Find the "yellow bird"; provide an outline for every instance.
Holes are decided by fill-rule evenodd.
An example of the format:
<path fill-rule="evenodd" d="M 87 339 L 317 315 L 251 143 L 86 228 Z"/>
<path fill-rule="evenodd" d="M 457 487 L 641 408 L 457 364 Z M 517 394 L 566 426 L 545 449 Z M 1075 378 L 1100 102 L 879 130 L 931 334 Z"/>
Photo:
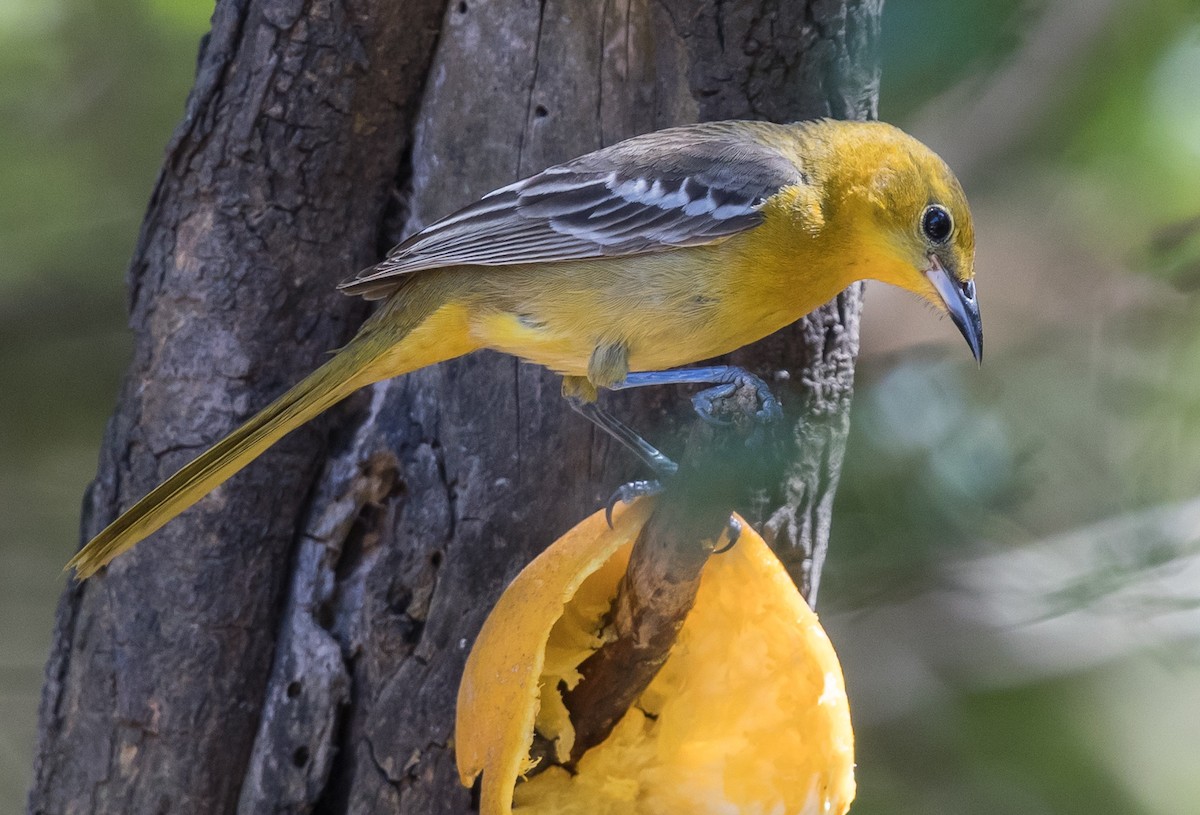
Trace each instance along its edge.
<path fill-rule="evenodd" d="M 786 125 L 733 121 L 677 127 L 628 139 L 506 186 L 417 233 L 394 249 L 384 261 L 341 285 L 342 292 L 385 301 L 351 341 L 320 368 L 136 503 L 87 544 L 68 564 L 84 579 L 210 492 L 284 435 L 363 386 L 486 347 L 503 351 L 564 374 L 564 392 L 587 403 L 597 390 L 663 382 L 731 382 L 730 370 L 665 371 L 740 348 L 794 322 L 857 280 L 875 279 L 910 290 L 950 315 L 979 359 L 983 339 L 974 283 L 974 232 L 965 194 L 947 164 L 917 140 L 885 124 L 821 120 Z"/>

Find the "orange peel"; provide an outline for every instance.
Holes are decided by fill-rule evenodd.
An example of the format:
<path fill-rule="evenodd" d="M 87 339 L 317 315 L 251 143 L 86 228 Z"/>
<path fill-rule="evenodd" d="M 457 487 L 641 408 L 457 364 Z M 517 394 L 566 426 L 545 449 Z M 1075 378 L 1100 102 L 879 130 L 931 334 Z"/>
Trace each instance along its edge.
<path fill-rule="evenodd" d="M 664 667 L 605 741 L 585 753 L 572 774 L 557 765 L 519 782 L 534 766 L 528 755 L 535 731 L 553 742 L 560 761 L 568 754 L 574 734 L 558 688 L 579 682 L 578 665 L 604 642 L 603 624 L 637 536 L 654 506 L 644 498 L 618 514 L 611 530 L 600 512 L 584 520 L 529 564 L 503 594 L 484 625 L 468 659 L 458 698 L 455 745 L 460 778 L 469 786 L 482 771 L 480 815 L 608 815 L 746 814 L 843 815 L 854 797 L 853 736 L 840 665 L 824 630 L 769 547 L 746 522 L 736 546 L 706 563 L 693 608 Z"/>

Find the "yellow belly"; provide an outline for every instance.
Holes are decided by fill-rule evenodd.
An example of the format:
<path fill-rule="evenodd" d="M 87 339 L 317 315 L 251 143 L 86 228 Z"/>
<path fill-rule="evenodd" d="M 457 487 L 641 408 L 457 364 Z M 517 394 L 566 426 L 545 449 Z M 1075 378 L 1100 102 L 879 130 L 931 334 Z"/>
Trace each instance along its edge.
<path fill-rule="evenodd" d="M 473 304 L 470 331 L 474 342 L 545 366 L 564 375 L 586 376 L 591 353 L 599 346 L 619 344 L 628 350 L 631 371 L 658 370 L 689 364 L 734 350 L 782 328 L 834 296 L 841 285 L 813 286 L 769 276 L 729 253 L 705 247 L 630 258 L 489 270 L 480 277 Z"/>
<path fill-rule="evenodd" d="M 597 347 L 619 345 L 627 349 L 631 371 L 659 370 L 698 362 L 733 350 L 763 338 L 830 300 L 849 282 L 847 264 L 802 231 L 779 219 L 719 243 L 628 257 L 494 268 L 472 271 L 470 335 L 480 345 L 509 353 L 567 375 L 586 376 L 590 357 Z"/>
<path fill-rule="evenodd" d="M 565 375 L 586 376 L 590 358 L 597 347 L 608 344 L 621 344 L 629 350 L 629 370 L 639 371 L 661 370 L 685 365 L 727 353 L 766 335 L 780 326 L 763 330 L 748 326 L 740 320 L 717 322 L 726 318 L 696 319 L 686 314 L 671 320 L 635 318 L 639 325 L 620 326 L 626 330 L 612 330 L 611 322 L 604 331 L 563 330 L 557 325 L 535 324 L 527 317 L 504 313 L 486 314 L 472 324 L 472 335 L 482 346 L 515 355 Z"/>

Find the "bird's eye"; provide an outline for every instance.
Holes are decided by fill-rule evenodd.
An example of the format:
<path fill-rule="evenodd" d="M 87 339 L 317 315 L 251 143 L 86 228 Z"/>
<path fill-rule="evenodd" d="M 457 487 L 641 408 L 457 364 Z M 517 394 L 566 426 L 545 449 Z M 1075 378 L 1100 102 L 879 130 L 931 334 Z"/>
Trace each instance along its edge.
<path fill-rule="evenodd" d="M 953 222 L 950 214 L 944 207 L 935 204 L 926 208 L 922 217 L 922 230 L 927 239 L 934 243 L 943 243 L 951 234 L 953 227 Z"/>

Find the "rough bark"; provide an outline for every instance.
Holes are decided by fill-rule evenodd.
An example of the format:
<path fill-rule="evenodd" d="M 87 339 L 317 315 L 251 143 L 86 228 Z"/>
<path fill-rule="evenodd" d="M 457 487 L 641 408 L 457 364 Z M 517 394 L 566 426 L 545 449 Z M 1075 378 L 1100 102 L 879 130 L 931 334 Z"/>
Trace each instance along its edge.
<path fill-rule="evenodd" d="M 135 354 L 103 446 L 98 477 L 85 501 L 82 537 L 88 538 L 149 489 L 320 362 L 326 351 L 348 338 L 365 312 L 361 305 L 330 293 L 339 276 L 375 260 L 387 205 L 407 146 L 440 19 L 441 2 L 255 0 L 219 3 L 199 58 L 196 83 L 156 184 L 128 276 Z M 69 588 L 60 606 L 41 710 L 41 735 L 29 808 L 37 813 L 213 813 L 233 810 L 249 760 L 273 658 L 296 527 L 319 469 L 329 421 L 307 426 L 94 581 Z"/>
<path fill-rule="evenodd" d="M 375 387 L 332 422 L 316 421 L 93 580 L 64 594 L 45 691 L 31 812 L 469 812 L 472 794 L 458 785 L 451 752 L 454 696 L 466 651 L 499 591 L 530 558 L 638 471 L 634 463 L 561 405 L 557 378 L 511 359 L 482 353 Z M 228 0 L 218 4 L 185 120 L 169 148 L 130 273 L 136 352 L 83 514 L 85 539 L 166 475 L 306 372 L 353 330 L 363 307 L 331 293 L 335 280 L 375 259 L 385 243 L 503 183 L 629 135 L 696 119 L 873 116 L 876 86 L 873 49 L 881 0 L 661 0 L 469 0 L 343 3 Z M 734 357 L 780 386 L 794 436 L 789 476 L 754 509 L 811 599 L 815 592 L 847 423 L 860 302 L 857 288 L 794 327 Z M 650 436 L 660 439 L 688 403 L 671 390 L 617 395 L 611 406 Z"/>

